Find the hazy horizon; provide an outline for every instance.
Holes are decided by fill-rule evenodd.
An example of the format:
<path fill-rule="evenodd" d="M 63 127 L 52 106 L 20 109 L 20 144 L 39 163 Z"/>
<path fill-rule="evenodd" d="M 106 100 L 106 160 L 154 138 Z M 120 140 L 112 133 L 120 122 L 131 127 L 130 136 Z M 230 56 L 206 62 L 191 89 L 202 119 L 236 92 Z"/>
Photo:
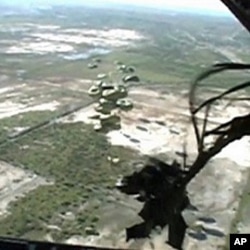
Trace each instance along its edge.
<path fill-rule="evenodd" d="M 139 7 L 144 7 L 162 9 L 166 10 L 183 11 L 199 13 L 204 14 L 203 13 L 220 15 L 224 16 L 228 16 L 232 15 L 230 11 L 218 0 L 204 0 L 201 2 L 197 2 L 197 0 L 178 0 L 174 1 L 166 0 L 158 0 L 157 2 L 152 0 L 107 0 L 95 0 L 90 2 L 82 0 L 54 0 L 53 2 L 48 0 L 12 0 L 11 2 L 8 0 L 2 0 L 0 4 L 10 6 L 16 7 L 35 8 L 45 6 L 64 5 L 68 6 L 81 5 L 86 5 L 95 7 L 104 7 L 128 5 Z"/>

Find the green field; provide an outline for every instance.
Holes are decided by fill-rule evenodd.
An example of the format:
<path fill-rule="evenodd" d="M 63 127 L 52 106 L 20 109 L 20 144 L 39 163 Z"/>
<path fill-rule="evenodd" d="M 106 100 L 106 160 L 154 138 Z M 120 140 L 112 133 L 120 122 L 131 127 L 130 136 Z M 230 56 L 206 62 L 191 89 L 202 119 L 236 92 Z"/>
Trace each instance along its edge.
<path fill-rule="evenodd" d="M 137 158 L 135 152 L 124 148 L 114 147 L 109 144 L 104 136 L 95 132 L 92 127 L 77 122 L 77 124 L 61 125 L 51 128 L 44 128 L 26 136 L 13 143 L 11 142 L 0 148 L 0 159 L 8 162 L 16 166 L 24 166 L 25 168 L 54 182 L 55 184 L 38 188 L 16 202 L 13 202 L 10 210 L 11 214 L 1 221 L 5 226 L 0 228 L 0 234 L 21 237 L 35 238 L 39 235 L 40 240 L 45 233 L 51 233 L 56 240 L 63 240 L 71 235 L 84 233 L 84 228 L 88 226 L 95 225 L 102 214 L 102 209 L 108 202 L 107 196 L 112 195 L 112 190 L 119 174 L 125 174 L 131 172 L 127 158 L 132 160 Z M 71 211 L 76 217 L 73 224 L 71 221 L 64 221 L 59 215 Z M 107 160 L 109 155 L 121 158 L 120 164 L 115 165 L 110 164 Z M 79 207 L 87 201 L 91 202 L 89 207 L 83 211 L 79 211 Z M 60 232 L 47 229 L 47 225 L 55 225 L 61 228 Z M 91 203 L 95 199 L 102 203 L 97 205 Z M 25 144 L 30 146 L 26 149 L 22 149 Z"/>

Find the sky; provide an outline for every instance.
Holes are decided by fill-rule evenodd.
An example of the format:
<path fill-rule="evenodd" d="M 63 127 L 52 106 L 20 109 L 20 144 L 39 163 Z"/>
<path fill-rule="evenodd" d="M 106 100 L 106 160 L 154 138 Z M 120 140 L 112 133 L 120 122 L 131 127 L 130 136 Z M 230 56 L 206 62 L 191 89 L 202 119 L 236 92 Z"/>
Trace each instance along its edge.
<path fill-rule="evenodd" d="M 212 12 L 224 14 L 228 14 L 230 13 L 226 7 L 222 4 L 220 0 L 0 0 L 2 4 L 3 3 L 8 3 L 14 5 L 22 6 L 27 5 L 35 6 L 40 5 L 63 4 L 80 4 L 89 3 L 98 5 L 101 4 L 118 4 L 120 3 L 125 4 L 138 5 L 150 7 L 157 7 L 175 9 L 180 9 L 193 10 L 197 12 L 201 11 L 202 12 Z"/>
<path fill-rule="evenodd" d="M 212 11 L 221 12 L 228 12 L 227 8 L 222 4 L 220 0 L 109 0 L 112 2 L 124 2 L 131 3 L 139 5 L 150 6 L 169 7 L 174 9 L 176 8 L 187 9 L 206 10 L 210 12 Z"/>

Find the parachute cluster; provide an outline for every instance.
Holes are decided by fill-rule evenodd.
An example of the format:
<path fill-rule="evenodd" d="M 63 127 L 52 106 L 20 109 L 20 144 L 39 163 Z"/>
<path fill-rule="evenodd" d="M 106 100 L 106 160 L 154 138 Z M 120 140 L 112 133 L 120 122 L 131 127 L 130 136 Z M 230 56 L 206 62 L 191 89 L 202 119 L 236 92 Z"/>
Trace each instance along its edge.
<path fill-rule="evenodd" d="M 88 91 L 89 96 L 90 96 L 96 100 L 95 111 L 98 113 L 90 118 L 97 120 L 97 122 L 94 127 L 95 131 L 100 131 L 107 130 L 120 129 L 121 125 L 121 119 L 117 112 L 118 110 L 127 111 L 131 110 L 133 107 L 132 101 L 128 99 L 128 89 L 127 82 L 139 82 L 140 80 L 138 76 L 134 75 L 128 75 L 128 73 L 135 73 L 135 68 L 131 66 L 127 66 L 119 62 L 115 62 L 116 66 L 117 64 L 116 70 L 121 73 L 121 79 L 117 81 L 113 82 L 111 78 L 112 73 L 107 74 L 101 73 L 97 75 L 97 79 Z"/>

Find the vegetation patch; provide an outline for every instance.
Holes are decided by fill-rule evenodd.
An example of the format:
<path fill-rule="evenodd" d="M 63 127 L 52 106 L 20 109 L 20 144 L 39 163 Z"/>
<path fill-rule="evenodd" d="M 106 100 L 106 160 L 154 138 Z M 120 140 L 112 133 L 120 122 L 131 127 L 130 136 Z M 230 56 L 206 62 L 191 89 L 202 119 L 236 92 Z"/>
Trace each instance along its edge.
<path fill-rule="evenodd" d="M 99 134 L 94 131 L 91 126 L 80 123 L 74 124 L 59 124 L 53 128 L 44 128 L 33 132 L 21 138 L 15 142 L 10 142 L 0 149 L 0 159 L 32 171 L 39 175 L 46 177 L 49 180 L 53 180 L 55 185 L 43 186 L 31 192 L 26 196 L 12 203 L 10 207 L 11 214 L 1 220 L 2 225 L 6 225 L 0 228 L 0 235 L 8 235 L 20 237 L 25 237 L 37 239 L 43 237 L 46 233 L 50 233 L 56 240 L 61 240 L 66 238 L 71 235 L 77 234 L 84 235 L 96 230 L 95 226 L 101 215 L 101 206 L 105 205 L 107 195 L 110 193 L 119 174 L 124 174 L 130 172 L 129 163 L 126 159 L 135 159 L 137 156 L 135 152 L 121 147 L 114 147 L 109 144 L 103 134 Z M 109 156 L 119 156 L 120 162 L 114 165 L 106 159 Z M 72 213 L 75 219 L 71 220 L 67 213 Z M 85 230 L 85 227 L 91 227 L 93 230 Z M 51 228 L 47 225 L 55 225 Z M 28 144 L 30 147 L 23 147 Z M 85 203 L 85 209 L 82 208 Z M 100 207 L 100 200 L 102 203 Z"/>

